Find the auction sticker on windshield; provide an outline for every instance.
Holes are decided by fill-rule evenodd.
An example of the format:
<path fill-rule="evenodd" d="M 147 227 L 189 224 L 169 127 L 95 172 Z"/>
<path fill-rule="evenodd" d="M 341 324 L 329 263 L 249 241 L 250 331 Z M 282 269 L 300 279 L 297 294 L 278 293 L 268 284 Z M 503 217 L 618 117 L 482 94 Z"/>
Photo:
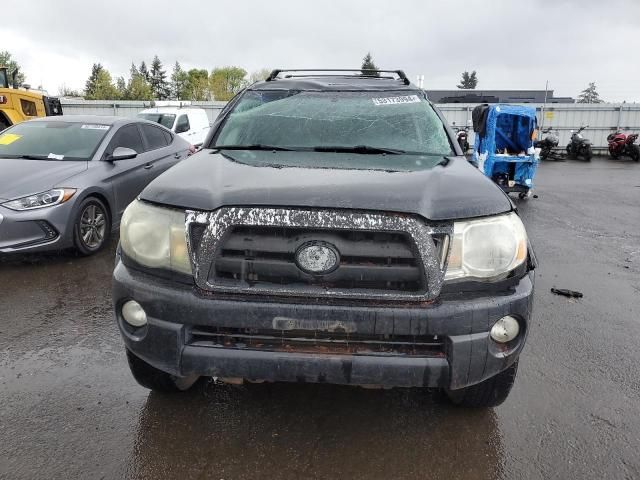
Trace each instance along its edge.
<path fill-rule="evenodd" d="M 376 98 L 372 98 L 373 103 L 378 106 L 383 105 L 403 104 L 410 103 L 420 103 L 420 98 L 416 95 L 408 95 L 404 96 L 388 97 Z"/>
<path fill-rule="evenodd" d="M 107 125 L 91 124 L 82 124 L 81 129 L 101 130 L 108 130 L 109 128 L 109 126 Z"/>
<path fill-rule="evenodd" d="M 3 135 L 0 135 L 0 145 L 8 145 L 12 143 L 21 138 L 21 135 L 7 133 Z"/>

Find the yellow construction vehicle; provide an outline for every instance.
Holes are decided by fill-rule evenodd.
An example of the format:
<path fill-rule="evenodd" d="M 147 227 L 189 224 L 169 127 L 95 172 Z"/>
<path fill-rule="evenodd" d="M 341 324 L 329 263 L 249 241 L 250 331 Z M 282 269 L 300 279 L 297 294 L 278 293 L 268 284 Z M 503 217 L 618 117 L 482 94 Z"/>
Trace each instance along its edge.
<path fill-rule="evenodd" d="M 37 91 L 31 90 L 26 85 L 23 89 L 16 86 L 17 69 L 12 72 L 12 89 L 9 85 L 9 75 L 6 67 L 0 66 L 0 131 L 12 125 L 32 118 L 56 115 L 62 115 L 62 107 L 59 99 L 47 96 L 41 92 Z"/>

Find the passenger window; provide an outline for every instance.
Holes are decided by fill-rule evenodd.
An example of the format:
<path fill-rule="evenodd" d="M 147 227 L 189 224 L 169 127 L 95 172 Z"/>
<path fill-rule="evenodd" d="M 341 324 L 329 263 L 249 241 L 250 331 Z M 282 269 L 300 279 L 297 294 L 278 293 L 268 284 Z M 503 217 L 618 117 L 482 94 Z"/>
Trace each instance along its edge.
<path fill-rule="evenodd" d="M 189 120 L 187 115 L 182 115 L 177 119 L 176 130 L 175 128 L 176 133 L 182 133 L 186 132 L 190 130 L 190 125 Z"/>
<path fill-rule="evenodd" d="M 147 146 L 147 151 L 165 147 L 169 145 L 162 129 L 151 125 L 143 124 L 141 126 L 143 134 L 146 140 Z"/>
<path fill-rule="evenodd" d="M 123 147 L 132 149 L 138 153 L 142 153 L 144 150 L 139 130 L 136 124 L 131 124 L 122 127 L 117 131 L 110 143 L 105 153 L 105 158 L 109 158 L 117 147 Z"/>
<path fill-rule="evenodd" d="M 34 102 L 23 99 L 20 99 L 20 102 L 23 113 L 27 116 L 37 116 L 37 111 L 36 106 Z"/>
<path fill-rule="evenodd" d="M 167 131 L 163 131 L 164 134 L 167 142 L 167 144 L 171 144 L 173 140 L 173 134 Z"/>

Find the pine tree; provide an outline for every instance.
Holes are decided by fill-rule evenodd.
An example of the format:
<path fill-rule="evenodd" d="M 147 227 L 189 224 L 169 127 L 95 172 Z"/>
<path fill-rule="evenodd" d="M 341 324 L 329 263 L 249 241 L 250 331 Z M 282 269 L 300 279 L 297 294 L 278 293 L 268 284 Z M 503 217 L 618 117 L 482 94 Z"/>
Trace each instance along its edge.
<path fill-rule="evenodd" d="M 603 101 L 600 97 L 597 91 L 596 87 L 595 82 L 590 82 L 588 87 L 579 94 L 578 98 L 577 103 L 603 103 Z"/>
<path fill-rule="evenodd" d="M 171 77 L 170 88 L 170 94 L 172 99 L 181 100 L 186 99 L 186 93 L 185 91 L 187 83 L 188 75 L 181 67 L 179 63 L 176 60 Z"/>
<path fill-rule="evenodd" d="M 150 76 L 149 81 L 154 97 L 159 100 L 163 100 L 169 97 L 170 93 L 168 83 L 166 79 L 166 72 L 162 68 L 162 64 L 157 55 L 155 55 L 151 65 Z"/>
<path fill-rule="evenodd" d="M 110 74 L 100 63 L 97 63 L 92 65 L 92 70 L 90 76 L 87 80 L 85 86 L 85 98 L 90 100 L 117 99 L 118 97 L 118 91 L 112 82 L 112 78 Z"/>
<path fill-rule="evenodd" d="M 116 78 L 116 89 L 120 98 L 122 99 L 126 98 L 127 94 L 127 86 L 124 77 L 121 76 Z"/>
<path fill-rule="evenodd" d="M 456 87 L 462 89 L 475 89 L 478 83 L 477 75 L 475 69 L 470 75 L 468 71 L 464 71 L 462 74 L 461 83 Z"/>
<path fill-rule="evenodd" d="M 138 70 L 139 72 L 148 83 L 150 81 L 150 77 L 145 61 L 143 60 L 140 65 L 139 69 Z"/>
<path fill-rule="evenodd" d="M 362 74 L 372 76 L 370 75 L 378 76 L 380 75 L 377 67 L 373 61 L 371 54 L 368 52 L 363 59 L 361 67 Z M 366 71 L 368 70 L 373 70 L 376 72 Z"/>

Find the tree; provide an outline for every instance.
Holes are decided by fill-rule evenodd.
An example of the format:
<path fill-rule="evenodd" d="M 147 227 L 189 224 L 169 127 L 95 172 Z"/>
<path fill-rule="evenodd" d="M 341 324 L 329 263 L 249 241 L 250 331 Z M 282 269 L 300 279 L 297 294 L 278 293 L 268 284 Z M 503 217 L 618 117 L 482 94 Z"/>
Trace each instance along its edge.
<path fill-rule="evenodd" d="M 363 59 L 361 67 L 362 73 L 363 75 L 367 75 L 371 76 L 372 75 L 379 76 L 378 68 L 373 61 L 371 54 L 368 52 Z M 376 72 L 367 71 L 368 70 L 373 70 Z"/>
<path fill-rule="evenodd" d="M 209 86 L 209 75 L 207 69 L 192 69 L 187 72 L 187 77 L 185 91 L 185 100 L 201 101 L 208 100 L 211 98 L 211 92 Z"/>
<path fill-rule="evenodd" d="M 180 64 L 176 60 L 171 77 L 170 88 L 170 96 L 174 99 L 179 100 L 183 100 L 186 96 L 187 92 L 186 91 L 187 82 L 188 78 L 188 74 L 181 68 Z"/>
<path fill-rule="evenodd" d="M 116 99 L 118 98 L 118 91 L 112 82 L 112 78 L 110 74 L 100 63 L 97 63 L 92 65 L 92 71 L 90 76 L 86 82 L 85 91 L 85 98 L 91 100 Z"/>
<path fill-rule="evenodd" d="M 127 85 L 125 98 L 128 100 L 153 100 L 153 92 L 149 83 L 141 73 L 137 72 L 131 76 Z"/>
<path fill-rule="evenodd" d="M 271 70 L 267 68 L 262 68 L 262 69 L 252 72 L 249 77 L 248 84 L 252 84 L 257 82 L 267 80 L 265 79 L 269 77 Z"/>
<path fill-rule="evenodd" d="M 163 100 L 168 98 L 170 94 L 169 87 L 166 77 L 166 72 L 162 68 L 162 64 L 157 55 L 155 55 L 151 65 L 149 82 L 155 98 L 159 100 Z"/>
<path fill-rule="evenodd" d="M 139 72 L 148 83 L 150 79 L 150 75 L 147 68 L 145 61 L 143 60 L 140 65 L 139 69 L 138 70 Z"/>
<path fill-rule="evenodd" d="M 247 73 L 243 68 L 232 66 L 228 66 L 228 67 L 216 68 L 212 71 L 209 80 L 210 88 L 213 94 L 215 100 L 226 101 L 230 100 L 233 96 L 245 87 L 247 83 L 245 79 Z"/>
<path fill-rule="evenodd" d="M 590 82 L 588 87 L 582 91 L 578 97 L 577 103 L 603 103 L 603 100 L 600 98 L 596 88 L 595 82 Z"/>
<path fill-rule="evenodd" d="M 116 89 L 118 93 L 118 97 L 123 99 L 127 97 L 127 85 L 125 79 L 121 76 L 116 78 Z"/>
<path fill-rule="evenodd" d="M 21 71 L 19 64 L 12 58 L 12 54 L 8 51 L 0 51 L 0 66 L 8 67 L 7 68 L 9 79 L 10 86 L 20 86 L 24 83 L 26 79 L 25 75 Z M 12 85 L 12 72 L 17 69 L 18 71 L 16 78 L 16 85 Z"/>
<path fill-rule="evenodd" d="M 83 97 L 82 92 L 72 89 L 68 87 L 64 84 L 63 84 L 59 87 L 58 92 L 58 96 L 63 97 Z"/>
<path fill-rule="evenodd" d="M 470 75 L 468 71 L 464 71 L 462 74 L 461 83 L 456 88 L 463 89 L 475 89 L 478 83 L 477 75 L 475 69 Z"/>

